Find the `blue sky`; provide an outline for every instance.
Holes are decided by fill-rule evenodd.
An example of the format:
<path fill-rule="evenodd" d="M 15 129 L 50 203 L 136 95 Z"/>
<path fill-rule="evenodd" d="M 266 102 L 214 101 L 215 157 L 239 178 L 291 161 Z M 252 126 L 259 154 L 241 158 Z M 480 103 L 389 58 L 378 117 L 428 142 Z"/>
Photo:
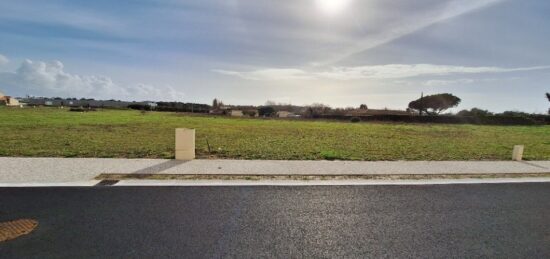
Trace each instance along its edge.
<path fill-rule="evenodd" d="M 394 0 L 214 0 L 192 1 L 177 0 L 91 1 L 22 0 L 0 2 L 0 91 L 16 96 L 32 95 L 137 100 L 172 100 L 210 103 L 215 96 L 231 104 L 262 104 L 268 100 L 296 104 L 323 103 L 339 107 L 356 106 L 366 102 L 370 108 L 406 108 L 408 102 L 419 97 L 421 92 L 427 94 L 451 92 L 463 99 L 458 109 L 478 107 L 495 111 L 516 110 L 545 113 L 549 107 L 543 93 L 550 91 L 550 2 L 542 0 Z"/>

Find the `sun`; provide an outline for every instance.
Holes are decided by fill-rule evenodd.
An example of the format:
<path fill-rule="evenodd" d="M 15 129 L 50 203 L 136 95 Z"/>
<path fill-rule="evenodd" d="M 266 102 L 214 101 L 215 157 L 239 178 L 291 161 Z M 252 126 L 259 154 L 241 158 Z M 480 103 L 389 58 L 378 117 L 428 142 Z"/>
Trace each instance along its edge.
<path fill-rule="evenodd" d="M 349 5 L 351 1 L 352 0 L 315 0 L 317 6 L 319 10 L 328 15 L 336 15 L 342 13 Z"/>

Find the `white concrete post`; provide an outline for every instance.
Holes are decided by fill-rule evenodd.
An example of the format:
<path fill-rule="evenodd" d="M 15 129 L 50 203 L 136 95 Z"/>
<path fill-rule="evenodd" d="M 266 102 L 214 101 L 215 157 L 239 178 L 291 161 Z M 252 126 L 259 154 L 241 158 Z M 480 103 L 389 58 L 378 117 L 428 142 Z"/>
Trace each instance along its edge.
<path fill-rule="evenodd" d="M 518 145 L 514 146 L 512 157 L 512 160 L 517 161 L 522 161 L 523 154 L 524 150 L 524 146 L 522 145 Z"/>
<path fill-rule="evenodd" d="M 195 159 L 195 129 L 179 128 L 175 130 L 175 156 L 176 160 L 191 160 Z"/>

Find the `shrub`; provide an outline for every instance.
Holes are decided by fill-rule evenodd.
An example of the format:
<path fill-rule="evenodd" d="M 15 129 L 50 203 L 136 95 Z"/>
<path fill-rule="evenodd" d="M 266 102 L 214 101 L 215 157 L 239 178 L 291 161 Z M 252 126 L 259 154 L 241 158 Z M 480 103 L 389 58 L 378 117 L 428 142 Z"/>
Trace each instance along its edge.
<path fill-rule="evenodd" d="M 495 115 L 493 113 L 488 111 L 489 110 L 485 110 L 477 108 L 473 108 L 469 110 L 463 110 L 457 113 L 457 116 L 468 117 L 466 116 L 479 117 L 491 116 Z"/>
<path fill-rule="evenodd" d="M 69 109 L 70 112 L 91 112 L 96 111 L 96 109 L 90 108 L 74 107 Z"/>
<path fill-rule="evenodd" d="M 204 113 L 208 113 L 210 110 L 210 106 L 205 104 L 190 103 L 172 102 L 157 102 L 157 107 L 155 107 L 156 112 L 157 111 L 170 112 L 183 112 Z"/>
<path fill-rule="evenodd" d="M 350 121 L 353 123 L 357 123 L 361 121 L 362 120 L 358 117 L 352 117 Z"/>
<path fill-rule="evenodd" d="M 149 110 L 150 108 L 150 106 L 142 104 L 132 104 L 128 105 L 129 110 L 130 109 L 137 110 Z"/>
<path fill-rule="evenodd" d="M 375 121 L 402 122 L 407 123 L 435 123 L 458 124 L 469 124 L 492 125 L 525 125 L 550 124 L 550 116 L 544 115 L 530 115 L 529 117 L 511 116 L 498 115 L 490 116 L 472 117 L 474 116 L 448 116 L 444 115 L 436 116 L 422 116 L 400 115 L 370 115 L 366 116 L 357 116 L 362 122 Z M 329 115 L 323 115 L 318 117 L 322 119 L 340 120 L 344 120 L 348 121 L 353 117 L 349 116 Z"/>
<path fill-rule="evenodd" d="M 255 117 L 257 112 L 254 110 L 244 110 L 243 113 L 243 115 L 251 117 Z"/>
<path fill-rule="evenodd" d="M 265 117 L 272 116 L 276 113 L 274 108 L 270 106 L 263 106 L 258 109 L 259 116 L 263 116 Z"/>

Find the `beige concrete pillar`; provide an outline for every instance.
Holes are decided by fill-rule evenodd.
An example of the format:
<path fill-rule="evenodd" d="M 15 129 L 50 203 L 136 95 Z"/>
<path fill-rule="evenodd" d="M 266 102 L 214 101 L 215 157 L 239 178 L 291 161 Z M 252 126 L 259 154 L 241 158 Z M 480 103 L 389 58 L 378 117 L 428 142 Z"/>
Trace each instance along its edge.
<path fill-rule="evenodd" d="M 191 160 L 195 159 L 195 129 L 179 128 L 175 130 L 175 156 L 176 160 Z"/>
<path fill-rule="evenodd" d="M 523 154 L 524 150 L 524 146 L 522 145 L 518 145 L 514 146 L 512 157 L 512 160 L 517 161 L 522 161 Z"/>

